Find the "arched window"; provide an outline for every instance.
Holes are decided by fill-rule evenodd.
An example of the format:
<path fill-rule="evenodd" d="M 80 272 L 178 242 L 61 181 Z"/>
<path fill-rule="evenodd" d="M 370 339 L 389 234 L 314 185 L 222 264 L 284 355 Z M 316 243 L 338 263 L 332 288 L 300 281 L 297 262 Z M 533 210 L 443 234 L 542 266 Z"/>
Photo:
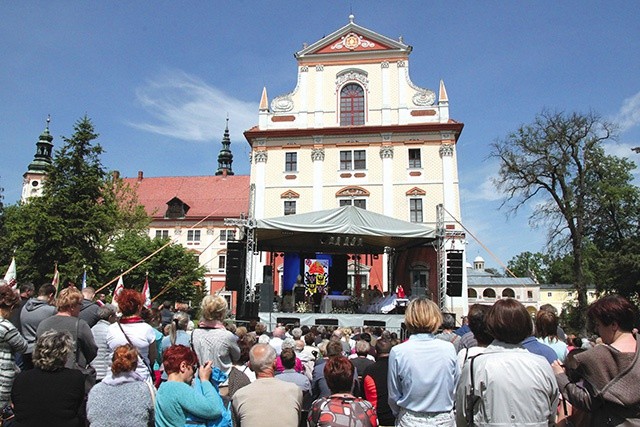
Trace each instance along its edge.
<path fill-rule="evenodd" d="M 365 121 L 364 106 L 364 90 L 360 85 L 353 83 L 349 83 L 343 87 L 340 93 L 340 126 L 349 126 L 364 125 Z"/>
<path fill-rule="evenodd" d="M 515 293 L 513 289 L 509 288 L 505 288 L 502 293 L 502 297 L 505 298 L 515 298 Z"/>
<path fill-rule="evenodd" d="M 494 289 L 490 288 L 486 288 L 483 292 L 483 297 L 486 298 L 496 298 L 496 293 Z"/>
<path fill-rule="evenodd" d="M 471 288 L 469 288 L 468 291 L 468 298 L 476 299 L 477 297 L 477 291 L 475 289 Z"/>

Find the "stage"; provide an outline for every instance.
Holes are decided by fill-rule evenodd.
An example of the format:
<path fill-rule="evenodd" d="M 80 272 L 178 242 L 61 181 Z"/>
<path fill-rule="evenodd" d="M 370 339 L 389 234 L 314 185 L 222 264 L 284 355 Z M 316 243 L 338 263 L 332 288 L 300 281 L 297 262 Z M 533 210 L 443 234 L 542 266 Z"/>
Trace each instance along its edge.
<path fill-rule="evenodd" d="M 264 323 L 268 326 L 268 330 L 272 330 L 278 323 L 287 324 L 292 324 L 297 322 L 301 325 L 325 325 L 345 327 L 366 326 L 379 326 L 384 327 L 391 332 L 395 332 L 400 333 L 404 319 L 404 315 L 389 314 L 348 314 L 326 313 L 300 313 L 270 312 L 259 312 L 260 322 Z"/>

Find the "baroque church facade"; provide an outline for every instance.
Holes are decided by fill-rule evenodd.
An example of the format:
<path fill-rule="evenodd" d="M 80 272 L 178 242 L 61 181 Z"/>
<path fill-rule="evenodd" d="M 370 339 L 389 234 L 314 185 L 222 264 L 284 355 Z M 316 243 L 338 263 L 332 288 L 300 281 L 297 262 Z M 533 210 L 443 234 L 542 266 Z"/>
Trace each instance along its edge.
<path fill-rule="evenodd" d="M 456 145 L 464 124 L 450 118 L 448 98 L 444 82 L 440 80 L 437 92 L 413 84 L 409 72 L 411 47 L 400 39 L 394 40 L 358 25 L 350 15 L 348 24 L 296 53 L 297 76 L 295 88 L 289 93 L 269 100 L 266 87 L 262 92 L 257 125 L 244 133 L 252 149 L 251 184 L 255 187 L 253 216 L 258 219 L 330 209 L 346 205 L 352 205 L 391 217 L 435 228 L 438 222 L 436 205 L 443 205 L 443 224 L 448 236 L 447 249 L 464 250 L 464 233 L 457 222 L 461 219 L 456 153 Z M 406 252 L 390 263 L 390 254 L 382 254 L 378 257 L 352 257 L 349 262 L 349 287 L 373 285 L 385 291 L 396 285 L 404 286 L 407 293 L 417 289 L 434 297 L 438 295 L 438 257 L 434 247 L 421 247 Z M 282 259 L 262 257 L 258 264 L 273 264 L 275 289 L 286 290 L 289 284 L 278 272 L 282 271 Z M 451 310 L 466 306 L 466 288 L 459 298 L 453 298 L 445 305 Z M 255 268 L 253 281 L 263 282 L 261 268 Z"/>

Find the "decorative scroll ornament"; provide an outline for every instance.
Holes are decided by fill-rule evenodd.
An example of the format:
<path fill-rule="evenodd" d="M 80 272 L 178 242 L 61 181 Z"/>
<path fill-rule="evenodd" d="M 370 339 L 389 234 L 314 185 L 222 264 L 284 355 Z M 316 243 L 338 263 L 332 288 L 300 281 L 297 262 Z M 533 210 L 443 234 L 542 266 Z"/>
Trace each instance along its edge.
<path fill-rule="evenodd" d="M 412 100 L 415 106 L 430 106 L 434 104 L 435 100 L 435 91 L 424 89 L 419 91 L 413 96 Z"/>
<path fill-rule="evenodd" d="M 301 66 L 300 68 L 300 72 L 308 72 L 308 66 Z"/>
<path fill-rule="evenodd" d="M 453 156 L 453 145 L 449 144 L 445 144 L 440 147 L 439 152 L 441 157 L 448 157 Z"/>
<path fill-rule="evenodd" d="M 357 81 L 361 83 L 368 92 L 368 88 L 369 82 L 368 78 L 366 74 L 358 70 L 351 70 L 336 77 L 336 93 L 344 83 L 348 81 Z"/>
<path fill-rule="evenodd" d="M 389 62 L 387 61 L 383 61 L 381 64 L 381 68 L 384 69 L 388 69 L 389 67 Z"/>
<path fill-rule="evenodd" d="M 336 193 L 336 197 L 370 197 L 370 192 L 365 189 L 361 187 L 353 186 L 349 186 L 351 187 L 346 187 L 340 190 Z"/>
<path fill-rule="evenodd" d="M 316 71 L 324 71 L 324 65 L 320 64 L 316 65 Z"/>
<path fill-rule="evenodd" d="M 382 146 L 380 149 L 380 155 L 381 159 L 392 159 L 393 157 L 394 151 L 393 146 Z"/>
<path fill-rule="evenodd" d="M 313 148 L 311 152 L 311 155 L 312 161 L 324 161 L 325 157 L 325 152 L 323 148 Z"/>
<path fill-rule="evenodd" d="M 293 110 L 294 104 L 290 94 L 279 96 L 274 98 L 271 103 L 271 110 L 275 112 L 287 112 Z"/>
<path fill-rule="evenodd" d="M 256 151 L 254 154 L 254 159 L 256 163 L 264 162 L 265 164 L 267 161 L 268 155 L 266 150 L 262 150 L 260 151 Z"/>
<path fill-rule="evenodd" d="M 345 36 L 341 37 L 340 41 L 331 46 L 331 50 L 340 50 L 344 49 L 353 50 L 359 47 L 368 48 L 372 48 L 376 45 L 372 42 L 363 38 L 355 33 L 351 32 Z"/>

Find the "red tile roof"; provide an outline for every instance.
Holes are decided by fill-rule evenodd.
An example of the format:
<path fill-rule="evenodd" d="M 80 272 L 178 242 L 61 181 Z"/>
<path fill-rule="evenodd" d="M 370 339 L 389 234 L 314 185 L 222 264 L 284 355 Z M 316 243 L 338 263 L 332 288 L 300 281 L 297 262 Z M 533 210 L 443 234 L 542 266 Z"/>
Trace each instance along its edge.
<path fill-rule="evenodd" d="M 200 218 L 207 217 L 212 218 L 239 217 L 241 213 L 247 214 L 249 207 L 249 195 L 250 177 L 246 175 L 236 175 L 227 177 L 219 176 L 149 177 L 145 177 L 140 180 L 136 178 L 124 178 L 125 182 L 129 184 L 137 193 L 139 203 L 143 205 L 147 213 L 154 218 L 163 218 L 167 208 L 167 202 L 176 197 L 189 206 L 186 218 Z"/>

